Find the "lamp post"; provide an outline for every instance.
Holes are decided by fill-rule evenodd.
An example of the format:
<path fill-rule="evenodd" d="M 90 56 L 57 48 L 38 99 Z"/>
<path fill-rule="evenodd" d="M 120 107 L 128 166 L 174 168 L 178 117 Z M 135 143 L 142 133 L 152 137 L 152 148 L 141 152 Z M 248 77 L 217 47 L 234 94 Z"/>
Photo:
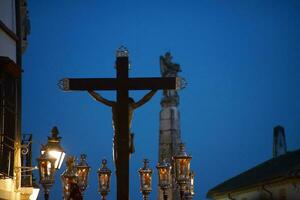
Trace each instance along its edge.
<path fill-rule="evenodd" d="M 77 183 L 79 187 L 82 194 L 83 196 L 83 193 L 87 187 L 88 183 L 88 176 L 90 169 L 90 168 L 87 162 L 86 161 L 86 154 L 81 154 L 79 163 L 75 166 L 77 175 Z"/>
<path fill-rule="evenodd" d="M 148 159 L 144 159 L 144 165 L 143 167 L 139 169 L 140 181 L 140 191 L 142 192 L 144 200 L 148 200 L 149 199 L 149 195 L 152 190 L 151 186 L 152 182 L 152 169 L 149 168 L 148 163 L 149 163 Z"/>
<path fill-rule="evenodd" d="M 39 158 L 37 159 L 39 168 L 40 183 L 43 187 L 44 189 L 44 196 L 45 200 L 47 200 L 49 199 L 49 195 L 50 189 L 54 183 L 55 167 L 56 158 L 51 157 L 48 151 L 46 151 L 42 154 L 41 154 Z"/>
<path fill-rule="evenodd" d="M 188 182 L 190 174 L 190 162 L 192 158 L 191 156 L 186 153 L 184 148 L 184 144 L 180 144 L 179 151 L 175 156 L 173 156 L 175 171 L 175 178 L 180 188 L 180 196 L 181 200 L 183 200 L 185 191 L 185 188 Z"/>
<path fill-rule="evenodd" d="M 55 169 L 60 169 L 61 166 L 63 162 L 65 155 L 65 153 L 63 149 L 60 144 L 61 137 L 58 136 L 59 132 L 57 127 L 55 126 L 54 126 L 51 131 L 51 135 L 52 136 L 48 137 L 48 142 L 41 150 L 41 154 L 44 154 L 45 151 L 48 150 L 50 156 L 56 159 L 55 164 Z"/>
<path fill-rule="evenodd" d="M 75 157 L 69 156 L 66 161 L 67 169 L 62 173 L 61 178 L 63 189 L 63 199 L 67 200 L 70 199 L 75 196 L 82 199 L 81 196 L 81 194 L 79 188 L 77 184 L 77 176 L 75 166 Z"/>
<path fill-rule="evenodd" d="M 171 174 L 171 165 L 164 160 L 160 163 L 157 165 L 159 185 L 161 190 L 163 190 L 163 199 L 166 200 L 168 199 L 168 196 L 167 191 L 170 186 Z"/>
<path fill-rule="evenodd" d="M 98 190 L 102 198 L 102 200 L 105 200 L 108 193 L 109 193 L 110 189 L 110 183 L 111 171 L 107 166 L 107 160 L 103 158 L 101 168 L 99 168 L 98 173 L 98 186 L 99 186 Z"/>

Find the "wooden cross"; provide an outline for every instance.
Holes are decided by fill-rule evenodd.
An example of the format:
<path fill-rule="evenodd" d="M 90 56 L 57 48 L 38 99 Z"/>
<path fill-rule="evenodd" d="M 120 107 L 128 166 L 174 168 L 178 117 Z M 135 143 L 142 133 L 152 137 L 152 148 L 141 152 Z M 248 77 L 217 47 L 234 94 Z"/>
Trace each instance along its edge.
<path fill-rule="evenodd" d="M 124 48 L 121 48 L 117 50 L 116 66 L 117 76 L 116 78 L 65 78 L 60 81 L 60 86 L 63 90 L 67 91 L 112 90 L 116 90 L 117 94 L 116 109 L 116 119 L 117 124 L 115 124 L 117 151 L 118 158 L 116 165 L 117 189 L 117 200 L 129 200 L 129 153 L 130 155 L 129 146 L 129 111 L 128 107 L 129 103 L 129 90 L 157 90 L 162 89 L 167 90 L 176 89 L 179 84 L 178 78 L 173 77 L 163 78 L 159 77 L 141 78 L 129 78 L 128 74 L 129 68 L 128 50 Z"/>

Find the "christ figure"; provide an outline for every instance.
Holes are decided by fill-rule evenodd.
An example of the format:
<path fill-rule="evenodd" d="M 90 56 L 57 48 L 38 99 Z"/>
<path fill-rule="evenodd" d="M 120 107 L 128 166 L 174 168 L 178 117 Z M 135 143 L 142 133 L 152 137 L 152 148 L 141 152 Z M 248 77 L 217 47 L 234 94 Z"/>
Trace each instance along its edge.
<path fill-rule="evenodd" d="M 117 111 L 117 102 L 108 100 L 103 97 L 98 93 L 97 92 L 91 90 L 87 92 L 95 99 L 95 100 L 104 104 L 112 108 L 112 123 L 114 131 L 113 148 L 113 158 L 115 163 L 117 163 L 118 156 L 117 153 L 116 134 L 115 126 L 116 126 L 117 119 L 116 115 Z M 142 98 L 139 101 L 135 102 L 133 98 L 129 97 L 129 103 L 128 107 L 129 115 L 129 122 L 128 127 L 129 125 L 129 131 L 131 128 L 131 124 L 134 112 L 134 110 L 138 108 L 148 102 L 153 96 L 157 91 L 158 90 L 153 90 L 149 92 Z M 131 132 L 129 142 L 130 153 L 134 153 L 134 143 L 133 138 L 134 140 L 134 136 Z"/>

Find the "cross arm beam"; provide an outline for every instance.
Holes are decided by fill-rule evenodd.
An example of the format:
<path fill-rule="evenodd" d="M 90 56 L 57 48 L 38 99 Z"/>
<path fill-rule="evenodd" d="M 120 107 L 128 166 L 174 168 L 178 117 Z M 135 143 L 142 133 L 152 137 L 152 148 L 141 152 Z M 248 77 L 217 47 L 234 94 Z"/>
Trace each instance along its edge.
<path fill-rule="evenodd" d="M 118 83 L 116 79 L 114 78 L 65 78 L 61 80 L 60 80 L 58 86 L 59 84 L 60 89 L 64 90 L 65 91 L 80 90 L 78 91 L 89 90 L 116 90 L 118 85 Z"/>
<path fill-rule="evenodd" d="M 180 78 L 172 77 L 162 77 L 164 78 L 156 77 L 152 77 L 148 78 L 130 78 L 125 81 L 119 81 L 114 78 L 68 78 L 62 79 L 59 83 L 59 87 L 63 90 L 67 91 L 74 90 L 80 91 L 87 90 L 116 90 L 121 87 L 123 88 L 125 83 L 127 86 L 128 90 L 156 90 L 163 89 L 167 90 L 174 89 L 178 89 L 181 87 L 181 83 Z"/>
<path fill-rule="evenodd" d="M 148 78 L 130 78 L 128 82 L 128 86 L 129 90 L 155 90 L 164 89 L 168 90 L 173 89 L 177 89 L 177 84 L 178 82 L 176 78 L 174 77 L 163 78 L 155 77 L 152 77 Z"/>

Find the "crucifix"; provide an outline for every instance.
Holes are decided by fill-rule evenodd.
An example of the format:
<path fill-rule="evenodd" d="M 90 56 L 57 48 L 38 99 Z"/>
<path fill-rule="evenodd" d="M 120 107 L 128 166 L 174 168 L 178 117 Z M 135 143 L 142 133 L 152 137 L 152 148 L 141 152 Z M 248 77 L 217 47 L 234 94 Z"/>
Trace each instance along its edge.
<path fill-rule="evenodd" d="M 113 124 L 115 131 L 114 145 L 116 145 L 115 151 L 116 149 L 117 158 L 115 158 L 116 166 L 117 188 L 117 200 L 129 200 L 129 166 L 130 144 L 130 127 L 133 110 L 146 102 L 154 95 L 155 91 L 161 89 L 165 90 L 178 89 L 180 86 L 180 78 L 169 77 L 129 78 L 129 67 L 128 50 L 123 46 L 117 50 L 116 59 L 116 72 L 117 70 L 116 78 L 66 78 L 61 80 L 59 84 L 60 88 L 66 91 L 88 91 L 97 100 L 113 108 Z M 101 97 L 101 96 L 94 92 L 96 90 L 115 90 L 117 93 L 117 101 L 111 102 Z M 139 101 L 135 103 L 129 96 L 129 90 L 153 90 Z"/>

